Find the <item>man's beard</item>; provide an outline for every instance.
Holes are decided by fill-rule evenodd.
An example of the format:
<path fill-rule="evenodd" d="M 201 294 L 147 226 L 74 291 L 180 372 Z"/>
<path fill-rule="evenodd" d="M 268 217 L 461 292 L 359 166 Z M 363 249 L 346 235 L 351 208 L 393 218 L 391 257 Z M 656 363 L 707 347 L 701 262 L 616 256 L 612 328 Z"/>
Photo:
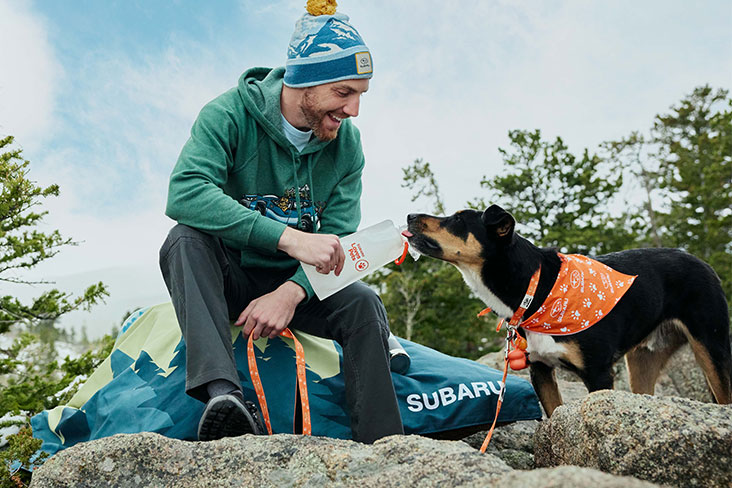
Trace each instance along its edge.
<path fill-rule="evenodd" d="M 323 121 L 329 111 L 319 109 L 317 105 L 317 101 L 310 90 L 306 90 L 303 95 L 300 108 L 308 126 L 312 129 L 315 136 L 322 141 L 329 141 L 335 139 L 338 133 L 338 129 L 330 130 L 323 127 Z"/>

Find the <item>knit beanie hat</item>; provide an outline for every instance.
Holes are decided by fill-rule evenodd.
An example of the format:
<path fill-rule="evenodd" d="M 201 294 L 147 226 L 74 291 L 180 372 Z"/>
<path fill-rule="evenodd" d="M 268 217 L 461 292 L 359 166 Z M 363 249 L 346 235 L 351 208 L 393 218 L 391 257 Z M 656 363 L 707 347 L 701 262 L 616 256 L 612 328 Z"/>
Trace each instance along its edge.
<path fill-rule="evenodd" d="M 336 0 L 308 0 L 306 8 L 308 12 L 296 22 L 295 29 L 289 44 L 284 79 L 284 85 L 295 88 L 308 87 L 348 79 L 372 78 L 373 68 L 370 52 L 357 31 L 350 23 L 347 15 L 336 12 Z"/>

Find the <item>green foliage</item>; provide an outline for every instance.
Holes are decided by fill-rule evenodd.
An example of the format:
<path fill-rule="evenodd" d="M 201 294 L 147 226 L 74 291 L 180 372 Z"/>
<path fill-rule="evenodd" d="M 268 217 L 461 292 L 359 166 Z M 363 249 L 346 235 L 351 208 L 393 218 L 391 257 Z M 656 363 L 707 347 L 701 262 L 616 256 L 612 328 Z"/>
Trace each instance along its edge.
<path fill-rule="evenodd" d="M 30 480 L 30 469 L 43 463 L 47 455 L 39 451 L 42 441 L 33 438 L 29 422 L 30 417 L 44 410 L 67 404 L 76 393 L 84 380 L 110 355 L 116 337 L 108 335 L 93 344 L 92 348 L 77 358 L 68 357 L 59 365 L 57 361 L 46 359 L 52 355 L 52 344 L 42 342 L 36 334 L 24 333 L 13 343 L 6 356 L 0 358 L 0 418 L 9 412 L 18 415 L 21 419 L 4 422 L 0 427 L 15 425 L 22 426 L 18 433 L 7 437 L 8 446 L 0 451 L 0 488 L 7 486 L 27 486 Z M 7 469 L 10 461 L 21 461 L 24 470 L 12 473 Z"/>
<path fill-rule="evenodd" d="M 42 452 L 38 453 L 42 443 L 41 440 L 33 438 L 31 429 L 28 427 L 21 429 L 18 433 L 8 438 L 8 447 L 0 452 L 0 488 L 16 488 L 29 486 L 31 479 L 30 471 L 35 467 L 43 463 L 48 456 L 47 454 Z M 23 469 L 11 472 L 9 464 L 15 461 L 20 462 Z"/>
<path fill-rule="evenodd" d="M 11 473 L 8 469 L 8 461 L 20 460 L 24 468 L 29 469 L 35 464 L 42 463 L 45 456 L 34 457 L 42 442 L 32 438 L 28 420 L 32 415 L 68 402 L 78 389 L 80 384 L 110 352 L 115 339 L 108 335 L 91 350 L 76 359 L 67 357 L 60 365 L 56 359 L 55 341 L 64 335 L 55 326 L 56 320 L 64 314 L 77 309 L 87 310 L 109 294 L 102 282 L 91 286 L 80 296 L 74 297 L 68 293 L 54 289 L 44 292 L 27 305 L 11 295 L 0 296 L 0 333 L 6 333 L 14 326 L 21 333 L 8 349 L 0 349 L 0 417 L 12 412 L 22 419 L 6 421 L 3 426 L 14 425 L 24 426 L 19 433 L 7 437 L 8 446 L 0 452 L 0 486 L 27 486 L 31 475 L 25 471 Z M 22 158 L 21 150 L 12 148 L 13 137 L 0 138 L 0 239 L 0 282 L 23 284 L 46 284 L 42 281 L 33 282 L 19 277 L 18 273 L 32 269 L 38 264 L 56 255 L 62 247 L 77 244 L 56 231 L 42 232 L 36 229 L 47 212 L 37 210 L 45 198 L 59 195 L 58 185 L 39 187 L 28 178 L 30 163 Z"/>
<path fill-rule="evenodd" d="M 627 138 L 606 143 L 610 158 L 617 162 L 622 169 L 640 182 L 644 202 L 637 216 L 640 226 L 647 237 L 641 244 L 653 246 L 682 248 L 708 262 L 721 278 L 728 301 L 732 303 L 732 201 L 732 101 L 727 90 L 712 90 L 708 85 L 695 89 L 677 105 L 671 107 L 671 113 L 657 116 L 648 136 L 634 132 Z"/>
<path fill-rule="evenodd" d="M 657 116 L 653 131 L 654 139 L 661 147 L 660 173 L 661 187 L 671 198 L 672 203 L 667 214 L 663 215 L 663 221 L 668 230 L 667 240 L 672 246 L 683 248 L 705 260 L 714 267 L 722 279 L 728 299 L 732 297 L 732 210 L 732 109 L 732 100 L 725 89 L 714 91 L 708 86 L 695 88 L 692 94 L 684 98 L 669 114 Z"/>
<path fill-rule="evenodd" d="M 44 344 L 34 334 L 24 333 L 14 341 L 6 357 L 0 359 L 0 387 L 2 387 L 2 396 L 0 400 L 0 417 L 9 412 L 17 413 L 24 412 L 31 416 L 41 411 L 65 404 L 77 391 L 81 380 L 90 374 L 110 353 L 114 343 L 114 336 L 108 335 L 100 340 L 94 347 L 77 358 L 66 357 L 60 366 L 56 360 L 47 361 L 49 344 Z"/>
<path fill-rule="evenodd" d="M 602 147 L 605 151 L 608 159 L 616 163 L 618 170 L 628 175 L 623 191 L 639 200 L 634 203 L 626 200 L 625 205 L 632 227 L 636 233 L 636 246 L 641 247 L 664 247 L 663 235 L 668 231 L 662 227 L 658 211 L 658 203 L 653 203 L 659 200 L 659 167 L 657 149 L 652 142 L 635 130 L 629 136 L 618 141 L 603 142 Z"/>
<path fill-rule="evenodd" d="M 364 280 L 380 288 L 382 300 L 388 313 L 390 328 L 394 334 L 450 355 L 475 359 L 500 347 L 500 337 L 495 331 L 495 322 L 477 317 L 477 313 L 484 308 L 482 302 L 474 296 L 455 267 L 442 261 L 425 257 L 415 261 L 409 258 L 401 265 L 390 264 Z"/>
<path fill-rule="evenodd" d="M 48 234 L 34 229 L 48 212 L 35 210 L 46 197 L 59 195 L 58 185 L 51 185 L 45 188 L 40 187 L 28 179 L 29 161 L 22 159 L 22 150 L 11 148 L 13 137 L 9 136 L 0 140 L 0 150 L 6 150 L 0 154 L 0 282 L 31 284 L 27 280 L 17 277 L 15 273 L 33 268 L 39 263 L 56 255 L 63 246 L 77 244 L 67 238 L 62 237 L 56 229 Z M 54 289 L 43 293 L 29 305 L 23 304 L 16 298 L 8 295 L 0 297 L 0 333 L 4 333 L 13 325 L 19 323 L 31 323 L 38 320 L 52 320 L 70 311 L 78 309 L 88 309 L 109 294 L 101 282 L 89 287 L 82 296 L 73 298 L 70 294 Z"/>
<path fill-rule="evenodd" d="M 732 102 L 727 91 L 698 87 L 666 115 L 659 115 L 648 137 L 633 131 L 627 138 L 602 144 L 602 154 L 592 154 L 586 149 L 578 156 L 571 153 L 561 137 L 551 141 L 542 140 L 540 131 L 513 130 L 509 132 L 510 148 L 501 150 L 504 166 L 497 176 L 482 179 L 481 185 L 488 193 L 466 204 L 481 210 L 496 202 L 516 216 L 520 233 L 539 246 L 554 247 L 561 251 L 595 255 L 634 247 L 663 246 L 683 248 L 707 261 L 721 277 L 728 301 L 732 304 Z M 417 262 L 408 260 L 400 267 L 389 265 L 366 280 L 380 290 L 394 333 L 454 356 L 476 357 L 500 345 L 492 323 L 474 316 L 483 306 L 464 284 L 459 272 L 449 264 L 425 257 Z M 445 209 L 436 178 L 427 162 L 418 159 L 404 170 L 402 186 L 412 191 L 412 202 L 423 196 L 433 200 L 433 214 L 444 215 Z"/>
<path fill-rule="evenodd" d="M 518 222 L 521 234 L 538 246 L 555 247 L 564 252 L 575 252 L 585 254 L 596 254 L 631 247 L 635 237 L 633 231 L 625 224 L 629 217 L 625 214 L 615 216 L 610 213 L 609 205 L 622 184 L 622 176 L 604 159 L 585 150 L 580 158 L 572 154 L 559 136 L 552 142 L 542 140 L 540 130 L 529 131 L 515 130 L 509 132 L 511 150 L 499 149 L 503 157 L 504 167 L 499 176 L 483 179 L 481 186 L 488 190 L 488 200 L 480 199 L 472 203 L 472 207 L 482 209 L 491 204 L 499 204 L 512 213 Z"/>
<path fill-rule="evenodd" d="M 495 323 L 485 319 L 479 319 L 476 315 L 485 306 L 472 293 L 465 284 L 460 274 L 453 266 L 441 261 L 429 258 L 423 258 L 416 261 L 408 259 L 400 266 L 390 264 L 363 280 L 378 288 L 387 311 L 392 332 L 396 335 L 451 355 L 476 359 L 486 353 L 498 349 L 500 340 L 495 331 Z M 413 201 L 420 197 L 426 197 L 432 200 L 434 214 L 444 214 L 445 208 L 437 182 L 428 162 L 418 159 L 413 164 L 403 170 L 403 186 L 413 191 Z"/>

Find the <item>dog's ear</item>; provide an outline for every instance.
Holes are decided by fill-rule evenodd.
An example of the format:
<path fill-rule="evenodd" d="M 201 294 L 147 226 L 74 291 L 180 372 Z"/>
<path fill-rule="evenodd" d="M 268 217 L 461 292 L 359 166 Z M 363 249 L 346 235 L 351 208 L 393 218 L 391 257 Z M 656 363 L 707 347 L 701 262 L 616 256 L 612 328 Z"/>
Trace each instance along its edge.
<path fill-rule="evenodd" d="M 494 233 L 497 237 L 502 239 L 506 238 L 510 239 L 513 235 L 515 224 L 515 220 L 511 214 L 499 206 L 494 204 L 487 208 L 482 215 L 482 220 L 485 226 L 489 231 Z"/>

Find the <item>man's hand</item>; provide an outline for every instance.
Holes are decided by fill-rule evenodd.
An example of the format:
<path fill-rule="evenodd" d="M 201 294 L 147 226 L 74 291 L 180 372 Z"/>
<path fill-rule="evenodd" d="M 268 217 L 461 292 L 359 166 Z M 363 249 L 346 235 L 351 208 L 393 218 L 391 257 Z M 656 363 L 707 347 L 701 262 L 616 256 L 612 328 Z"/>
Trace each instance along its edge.
<path fill-rule="evenodd" d="M 264 337 L 274 338 L 280 334 L 289 324 L 293 317 L 296 306 L 305 298 L 306 294 L 301 286 L 291 281 L 287 281 L 274 291 L 251 301 L 233 325 L 240 326 L 244 325 L 243 333 L 247 336 L 251 334 L 254 340 Z"/>
<path fill-rule="evenodd" d="M 315 266 L 319 273 L 326 274 L 334 270 L 337 277 L 344 267 L 345 256 L 338 237 L 331 234 L 310 234 L 287 227 L 281 236 L 277 247 L 299 261 Z"/>

